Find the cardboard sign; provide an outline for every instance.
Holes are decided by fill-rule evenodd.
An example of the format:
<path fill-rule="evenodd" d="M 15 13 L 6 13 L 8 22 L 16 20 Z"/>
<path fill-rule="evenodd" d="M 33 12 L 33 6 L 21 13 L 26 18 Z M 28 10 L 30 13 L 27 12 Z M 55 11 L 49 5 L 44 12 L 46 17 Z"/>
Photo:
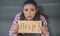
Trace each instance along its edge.
<path fill-rule="evenodd" d="M 42 21 L 19 21 L 21 20 L 18 21 L 19 27 L 18 33 L 42 33 L 40 29 L 40 28 L 42 25 Z"/>

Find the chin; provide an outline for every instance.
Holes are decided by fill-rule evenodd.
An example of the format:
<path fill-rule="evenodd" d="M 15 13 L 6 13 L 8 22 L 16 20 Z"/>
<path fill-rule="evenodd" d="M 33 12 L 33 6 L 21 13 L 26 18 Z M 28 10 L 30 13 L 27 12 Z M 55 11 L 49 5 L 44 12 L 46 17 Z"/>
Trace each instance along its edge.
<path fill-rule="evenodd" d="M 28 18 L 27 20 L 32 20 L 32 18 Z"/>

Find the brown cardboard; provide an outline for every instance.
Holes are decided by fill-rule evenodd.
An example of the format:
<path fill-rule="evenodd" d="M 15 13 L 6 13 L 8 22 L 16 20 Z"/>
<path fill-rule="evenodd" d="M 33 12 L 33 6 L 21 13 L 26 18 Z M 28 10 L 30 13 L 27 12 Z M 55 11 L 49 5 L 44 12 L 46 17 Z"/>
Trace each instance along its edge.
<path fill-rule="evenodd" d="M 40 29 L 40 28 L 42 25 L 42 21 L 22 21 L 18 20 L 19 28 L 18 33 L 42 33 Z"/>

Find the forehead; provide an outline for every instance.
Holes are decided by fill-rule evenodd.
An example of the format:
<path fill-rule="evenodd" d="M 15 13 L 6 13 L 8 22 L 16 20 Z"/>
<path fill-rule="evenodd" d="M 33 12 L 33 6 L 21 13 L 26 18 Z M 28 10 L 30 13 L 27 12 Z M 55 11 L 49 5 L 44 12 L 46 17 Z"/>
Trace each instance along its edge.
<path fill-rule="evenodd" d="M 23 8 L 34 8 L 35 10 L 35 6 L 32 4 L 27 4 L 23 6 L 25 7 Z"/>

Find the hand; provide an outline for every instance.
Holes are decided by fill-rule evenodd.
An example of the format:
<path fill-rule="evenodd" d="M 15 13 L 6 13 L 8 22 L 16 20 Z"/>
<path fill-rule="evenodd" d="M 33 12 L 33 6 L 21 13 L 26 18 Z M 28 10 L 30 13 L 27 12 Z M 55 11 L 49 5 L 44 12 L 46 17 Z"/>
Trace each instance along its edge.
<path fill-rule="evenodd" d="M 41 30 L 45 35 L 48 31 L 48 28 L 46 26 L 42 26 L 41 29 Z"/>

